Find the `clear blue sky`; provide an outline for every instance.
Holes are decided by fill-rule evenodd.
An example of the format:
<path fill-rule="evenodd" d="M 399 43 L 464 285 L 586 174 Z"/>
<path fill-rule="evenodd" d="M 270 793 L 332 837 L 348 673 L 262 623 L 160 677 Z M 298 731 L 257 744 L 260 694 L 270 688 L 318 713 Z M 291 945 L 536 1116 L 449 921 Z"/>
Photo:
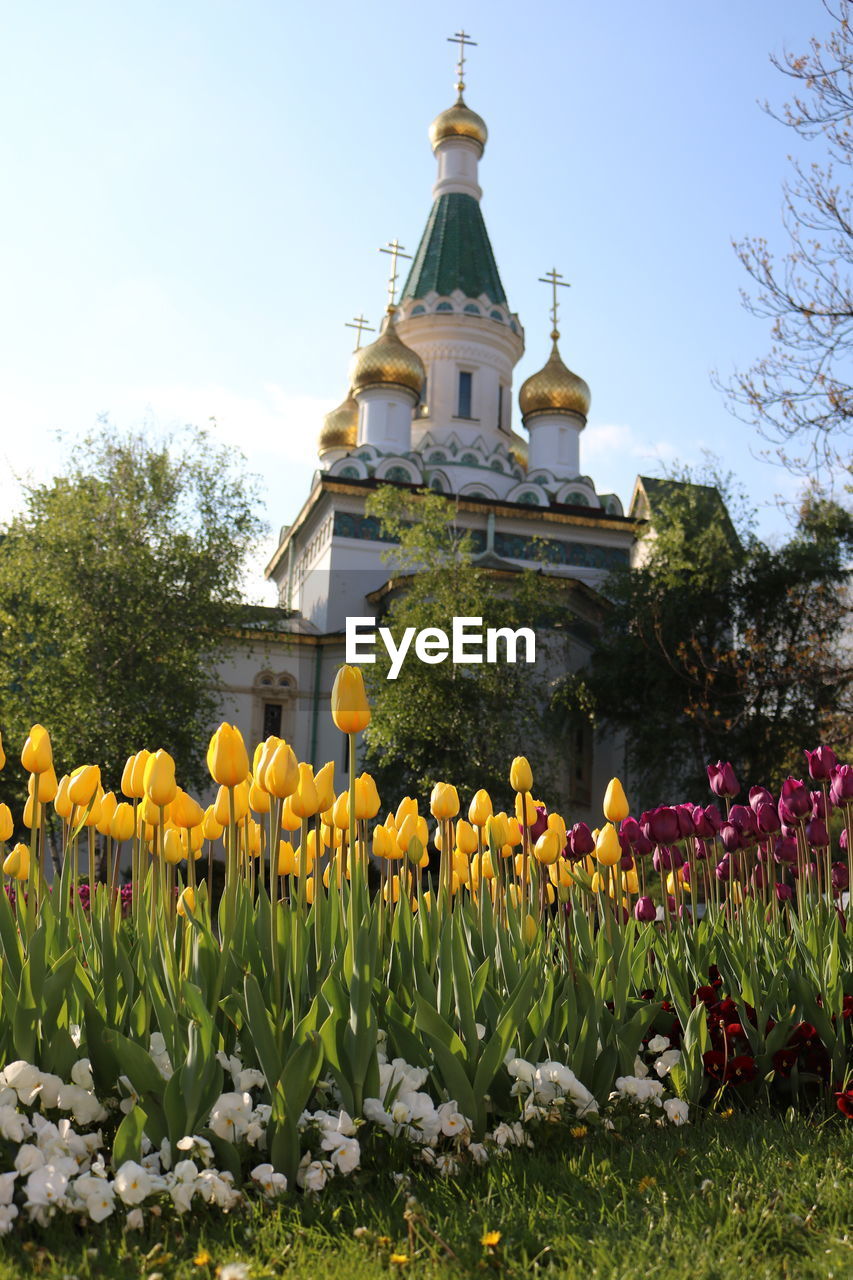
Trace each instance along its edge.
<path fill-rule="evenodd" d="M 766 329 L 741 309 L 738 292 L 747 282 L 730 240 L 757 233 L 784 249 L 780 223 L 781 184 L 799 140 L 760 110 L 759 100 L 784 101 L 787 84 L 768 62 L 771 51 L 800 50 L 830 22 L 819 0 L 724 0 L 713 5 L 615 0 L 606 5 L 478 0 L 413 7 L 387 3 L 303 5 L 287 0 L 149 0 L 143 5 L 12 1 L 3 24 L 0 244 L 0 505 L 15 506 L 15 473 L 47 478 L 61 459 L 56 429 L 71 439 L 107 412 L 119 427 L 216 421 L 221 439 L 242 446 L 264 481 L 271 527 L 290 521 L 307 494 L 322 415 L 344 396 L 353 334 L 343 323 L 362 310 L 374 323 L 382 313 L 387 262 L 376 249 L 394 235 L 413 251 L 429 212 L 434 165 L 426 134 L 431 119 L 452 100 L 454 49 L 444 39 L 463 24 L 479 45 L 469 53 L 467 102 L 486 119 L 490 136 L 480 171 L 484 213 L 509 301 L 526 328 L 527 350 L 514 388 L 547 357 L 548 291 L 536 278 L 555 263 L 570 282 L 561 319 L 563 356 L 592 386 L 592 408 L 581 460 L 600 490 L 615 490 L 627 503 L 634 475 L 712 450 L 741 475 L 759 506 L 792 487 L 782 472 L 752 459 L 762 441 L 730 416 L 708 375 L 746 366 L 767 347 Z M 771 506 L 763 507 L 762 528 L 769 534 L 785 527 Z"/>

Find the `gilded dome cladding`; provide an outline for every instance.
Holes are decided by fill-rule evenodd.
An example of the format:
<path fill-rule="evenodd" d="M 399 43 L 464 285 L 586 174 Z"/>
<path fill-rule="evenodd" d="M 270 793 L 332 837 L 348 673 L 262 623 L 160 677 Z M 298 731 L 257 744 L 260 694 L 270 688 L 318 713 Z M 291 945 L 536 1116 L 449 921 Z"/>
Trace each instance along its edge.
<path fill-rule="evenodd" d="M 451 107 L 440 113 L 431 124 L 429 131 L 431 145 L 434 151 L 441 141 L 453 137 L 467 138 L 477 143 L 482 151 L 485 146 L 488 135 L 485 123 L 479 115 L 466 106 L 460 95 L 456 103 Z"/>
<path fill-rule="evenodd" d="M 359 412 L 357 404 L 351 392 L 340 405 L 325 416 L 319 439 L 319 450 L 321 454 L 328 450 L 337 449 L 353 449 L 357 442 L 358 416 Z"/>
<path fill-rule="evenodd" d="M 559 354 L 556 338 L 554 338 L 551 354 L 544 367 L 524 382 L 519 392 L 519 404 L 523 419 L 538 413 L 553 412 L 571 412 L 586 418 L 590 409 L 591 395 L 588 384 L 565 365 Z"/>
<path fill-rule="evenodd" d="M 422 360 L 416 352 L 402 342 L 390 317 L 378 339 L 356 353 L 351 370 L 351 381 L 354 394 L 370 386 L 394 385 L 406 388 L 417 396 L 421 394 L 425 379 L 425 370 Z"/>

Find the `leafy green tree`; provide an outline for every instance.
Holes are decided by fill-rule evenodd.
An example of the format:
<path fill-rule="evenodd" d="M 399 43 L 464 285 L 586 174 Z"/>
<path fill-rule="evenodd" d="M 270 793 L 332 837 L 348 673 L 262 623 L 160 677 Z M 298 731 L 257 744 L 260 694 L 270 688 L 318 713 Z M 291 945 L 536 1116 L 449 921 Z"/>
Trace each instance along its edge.
<path fill-rule="evenodd" d="M 205 431 L 189 429 L 175 440 L 154 444 L 141 434 L 119 434 L 108 424 L 73 448 L 66 470 L 49 483 L 25 488 L 23 511 L 0 530 L 0 724 L 11 763 L 33 721 L 42 723 L 51 731 L 57 775 L 86 761 L 101 764 L 106 785 L 118 786 L 126 756 L 142 747 L 165 747 L 175 758 L 183 785 L 201 786 L 206 736 L 217 705 L 215 666 L 223 631 L 239 605 L 245 558 L 260 532 L 254 486 L 229 451 L 215 446 Z M 0 776 L 8 800 L 21 780 L 13 768 Z"/>
<path fill-rule="evenodd" d="M 844 636 L 850 617 L 849 574 L 844 565 L 853 543 L 853 519 L 842 507 L 815 493 L 804 504 L 793 536 L 775 548 L 750 535 L 738 538 L 715 486 L 659 481 L 649 536 L 643 542 L 644 561 L 635 570 L 612 577 L 608 589 L 613 605 L 587 681 L 599 721 L 627 735 L 633 795 L 645 805 L 707 792 L 705 764 L 720 758 L 732 760 L 744 786 L 778 783 L 789 772 L 802 773 L 804 748 L 829 740 L 842 750 L 850 748 L 850 700 L 853 672 Z"/>
<path fill-rule="evenodd" d="M 540 574 L 489 567 L 476 556 L 470 533 L 457 524 L 455 503 L 431 491 L 412 494 L 387 486 L 370 496 L 366 512 L 379 520 L 383 536 L 396 543 L 385 559 L 394 569 L 381 620 L 398 643 L 405 628 L 438 627 L 450 634 L 453 616 L 483 618 L 483 627 L 533 628 L 537 636 L 537 663 L 454 665 L 449 659 L 433 666 L 409 659 L 395 680 L 388 679 L 390 662 L 382 644 L 377 645 L 375 665 L 364 667 L 374 713 L 367 734 L 367 764 L 389 794 L 427 794 L 437 780 L 454 782 L 463 797 L 484 786 L 501 805 L 509 802 L 508 768 L 514 755 L 527 754 L 532 764 L 537 790 L 553 796 L 558 780 L 556 765 L 564 750 L 565 717 L 548 713 L 555 665 L 565 662 L 571 614 L 556 579 L 549 579 L 546 587 Z"/>

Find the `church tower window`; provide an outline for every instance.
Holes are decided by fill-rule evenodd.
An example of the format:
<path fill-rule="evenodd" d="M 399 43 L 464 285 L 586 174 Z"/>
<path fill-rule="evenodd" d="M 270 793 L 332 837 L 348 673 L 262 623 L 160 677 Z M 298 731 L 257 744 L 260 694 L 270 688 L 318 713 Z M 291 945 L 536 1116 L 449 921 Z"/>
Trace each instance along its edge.
<path fill-rule="evenodd" d="M 457 417 L 470 419 L 472 415 L 472 390 L 473 374 L 468 371 L 460 371 L 459 376 Z"/>

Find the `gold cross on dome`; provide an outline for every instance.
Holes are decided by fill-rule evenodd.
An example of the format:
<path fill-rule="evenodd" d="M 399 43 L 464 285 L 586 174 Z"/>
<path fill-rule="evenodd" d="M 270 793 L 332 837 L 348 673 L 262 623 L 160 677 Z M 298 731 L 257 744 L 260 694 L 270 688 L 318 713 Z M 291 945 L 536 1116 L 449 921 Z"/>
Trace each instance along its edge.
<path fill-rule="evenodd" d="M 412 256 L 403 251 L 403 247 L 396 238 L 392 241 L 388 242 L 386 247 L 381 247 L 379 251 L 390 255 L 392 259 L 391 268 L 388 285 L 388 310 L 392 311 L 396 304 L 397 263 L 399 258 L 411 260 Z"/>
<path fill-rule="evenodd" d="M 570 282 L 565 281 L 562 276 L 554 267 L 542 277 L 539 278 L 539 282 L 550 284 L 552 288 L 552 304 L 551 308 L 552 336 L 555 340 L 559 337 L 558 326 L 558 302 L 557 287 L 571 287 Z"/>
<path fill-rule="evenodd" d="M 372 332 L 376 330 L 370 327 L 366 319 L 361 314 L 350 322 L 345 322 L 345 327 L 355 328 L 358 332 L 356 350 L 360 349 L 361 340 L 363 331 Z"/>
<path fill-rule="evenodd" d="M 460 30 L 451 37 L 446 38 L 448 42 L 457 44 L 459 50 L 457 64 L 457 83 L 456 88 L 461 96 L 465 86 L 464 81 L 465 47 L 477 47 L 477 42 L 472 41 L 469 37 L 469 33 L 465 33 L 464 30 Z"/>

